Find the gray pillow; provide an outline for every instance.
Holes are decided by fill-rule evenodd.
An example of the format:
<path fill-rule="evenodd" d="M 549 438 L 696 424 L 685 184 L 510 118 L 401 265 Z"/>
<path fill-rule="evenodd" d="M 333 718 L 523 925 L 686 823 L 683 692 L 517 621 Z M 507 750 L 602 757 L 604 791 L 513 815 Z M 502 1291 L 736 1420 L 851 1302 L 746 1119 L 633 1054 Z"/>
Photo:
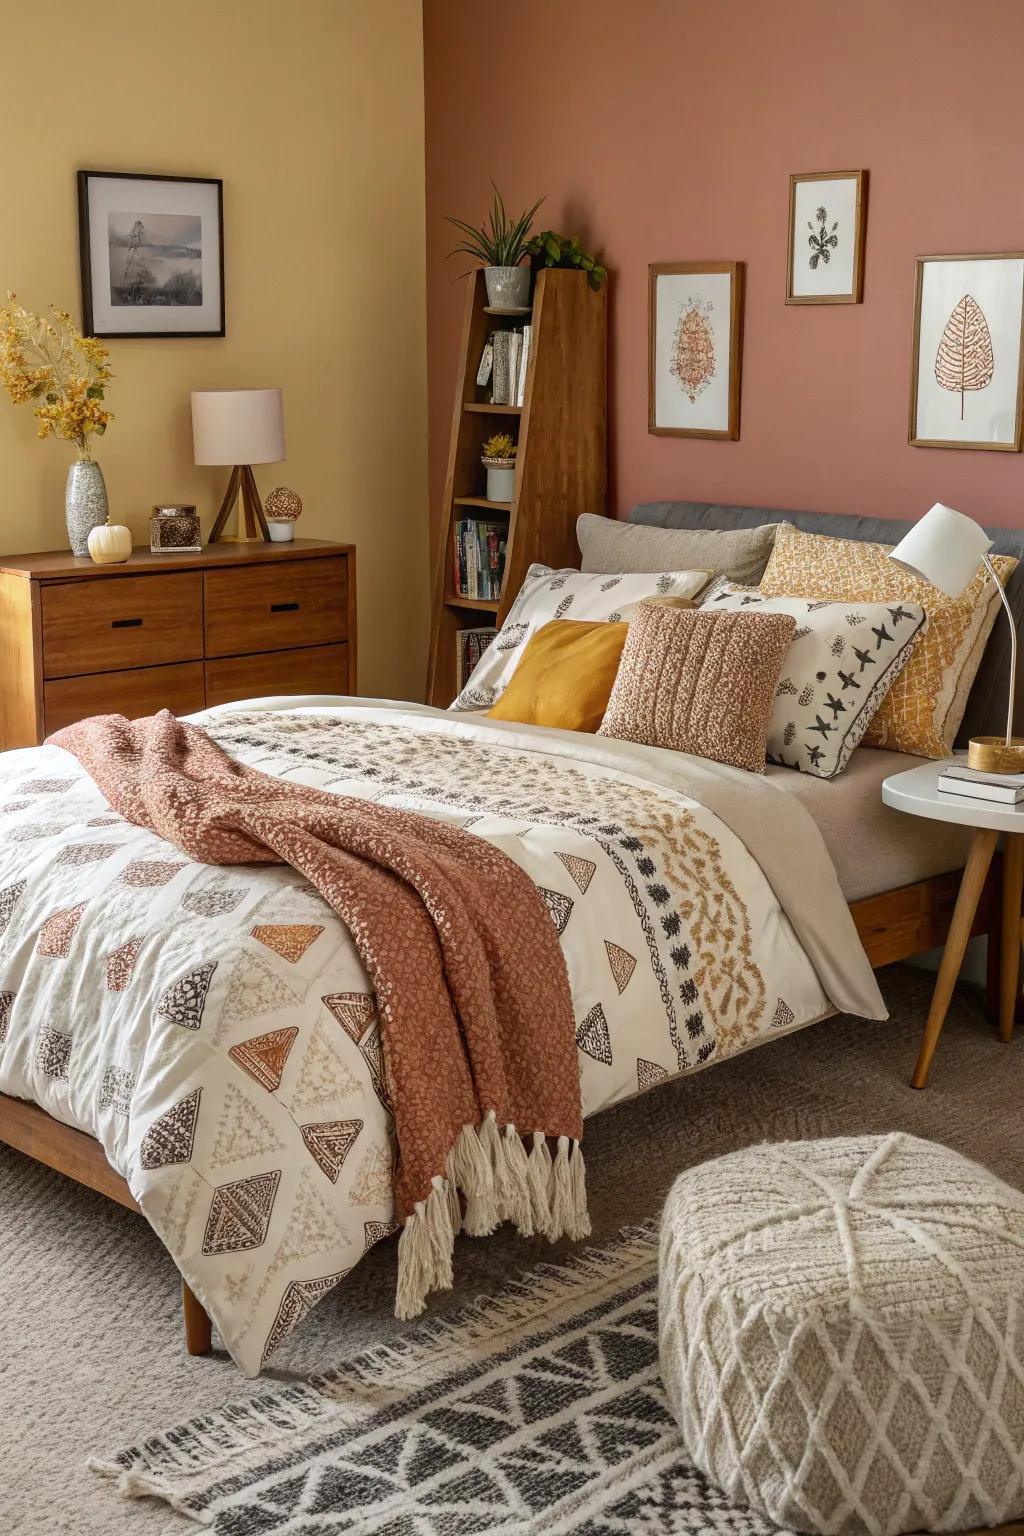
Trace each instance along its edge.
<path fill-rule="evenodd" d="M 581 553 L 581 568 L 584 572 L 605 574 L 650 573 L 664 570 L 707 569 L 742 585 L 755 586 L 760 582 L 774 543 L 777 523 L 751 529 L 710 529 L 666 528 L 621 522 L 602 516 L 582 513 L 577 519 L 577 537 Z"/>

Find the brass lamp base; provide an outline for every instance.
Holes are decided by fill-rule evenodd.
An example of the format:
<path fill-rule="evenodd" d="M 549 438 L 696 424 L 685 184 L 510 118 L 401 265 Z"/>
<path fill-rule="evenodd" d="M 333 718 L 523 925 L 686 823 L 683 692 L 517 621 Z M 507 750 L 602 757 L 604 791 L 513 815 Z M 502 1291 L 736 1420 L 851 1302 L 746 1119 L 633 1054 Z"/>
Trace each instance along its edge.
<path fill-rule="evenodd" d="M 991 736 L 982 736 L 969 739 L 968 766 L 978 771 L 1009 774 L 1024 773 L 1024 738 L 1016 736 L 1012 738 L 1011 746 L 1007 746 L 1003 737 Z"/>

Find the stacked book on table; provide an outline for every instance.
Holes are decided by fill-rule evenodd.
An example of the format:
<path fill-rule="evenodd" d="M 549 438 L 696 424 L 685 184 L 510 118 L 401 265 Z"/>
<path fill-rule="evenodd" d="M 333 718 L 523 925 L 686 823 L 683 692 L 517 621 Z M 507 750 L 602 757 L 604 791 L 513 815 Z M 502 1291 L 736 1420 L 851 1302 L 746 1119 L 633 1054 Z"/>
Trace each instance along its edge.
<path fill-rule="evenodd" d="M 940 795 L 967 799 L 978 802 L 987 802 L 1011 808 L 1021 806 L 1024 801 L 1024 774 L 1007 774 L 991 773 L 970 769 L 965 763 L 955 762 L 941 769 L 938 776 L 938 790 Z"/>

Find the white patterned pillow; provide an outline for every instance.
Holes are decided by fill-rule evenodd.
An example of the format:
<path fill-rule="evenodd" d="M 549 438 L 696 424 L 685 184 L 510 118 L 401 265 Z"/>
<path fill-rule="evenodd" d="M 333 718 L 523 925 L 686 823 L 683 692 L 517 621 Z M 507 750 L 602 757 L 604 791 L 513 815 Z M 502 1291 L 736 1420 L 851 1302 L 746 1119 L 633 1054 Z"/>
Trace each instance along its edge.
<path fill-rule="evenodd" d="M 486 711 L 496 703 L 506 689 L 528 639 L 535 631 L 552 620 L 563 619 L 618 622 L 629 619 L 639 602 L 653 597 L 694 598 L 707 585 L 711 572 L 700 570 L 613 575 L 586 573 L 573 569 L 554 569 L 536 563 L 530 566 L 503 626 L 478 663 L 459 696 L 449 708 L 456 710 Z"/>
<path fill-rule="evenodd" d="M 750 610 L 794 616 L 798 626 L 784 662 L 768 732 L 767 760 L 825 779 L 841 774 L 896 677 L 906 665 L 926 618 L 924 608 L 909 602 L 832 602 L 793 597 L 767 597 L 757 589 L 720 581 L 711 588 L 700 607 L 713 610 L 740 611 Z"/>

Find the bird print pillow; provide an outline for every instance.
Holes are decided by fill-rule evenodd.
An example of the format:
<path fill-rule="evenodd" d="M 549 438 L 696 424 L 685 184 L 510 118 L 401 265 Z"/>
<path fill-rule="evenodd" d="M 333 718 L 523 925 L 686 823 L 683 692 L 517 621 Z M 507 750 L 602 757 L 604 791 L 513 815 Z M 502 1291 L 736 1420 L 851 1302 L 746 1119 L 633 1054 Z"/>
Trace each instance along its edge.
<path fill-rule="evenodd" d="M 768 597 L 755 589 L 720 580 L 711 587 L 701 606 L 711 610 L 742 611 L 752 607 L 767 613 L 793 615 L 798 625 L 784 662 L 768 730 L 767 761 L 823 778 L 833 778 L 842 772 L 896 677 L 906 665 L 927 618 L 923 607 L 909 602 L 841 602 L 792 597 Z"/>

